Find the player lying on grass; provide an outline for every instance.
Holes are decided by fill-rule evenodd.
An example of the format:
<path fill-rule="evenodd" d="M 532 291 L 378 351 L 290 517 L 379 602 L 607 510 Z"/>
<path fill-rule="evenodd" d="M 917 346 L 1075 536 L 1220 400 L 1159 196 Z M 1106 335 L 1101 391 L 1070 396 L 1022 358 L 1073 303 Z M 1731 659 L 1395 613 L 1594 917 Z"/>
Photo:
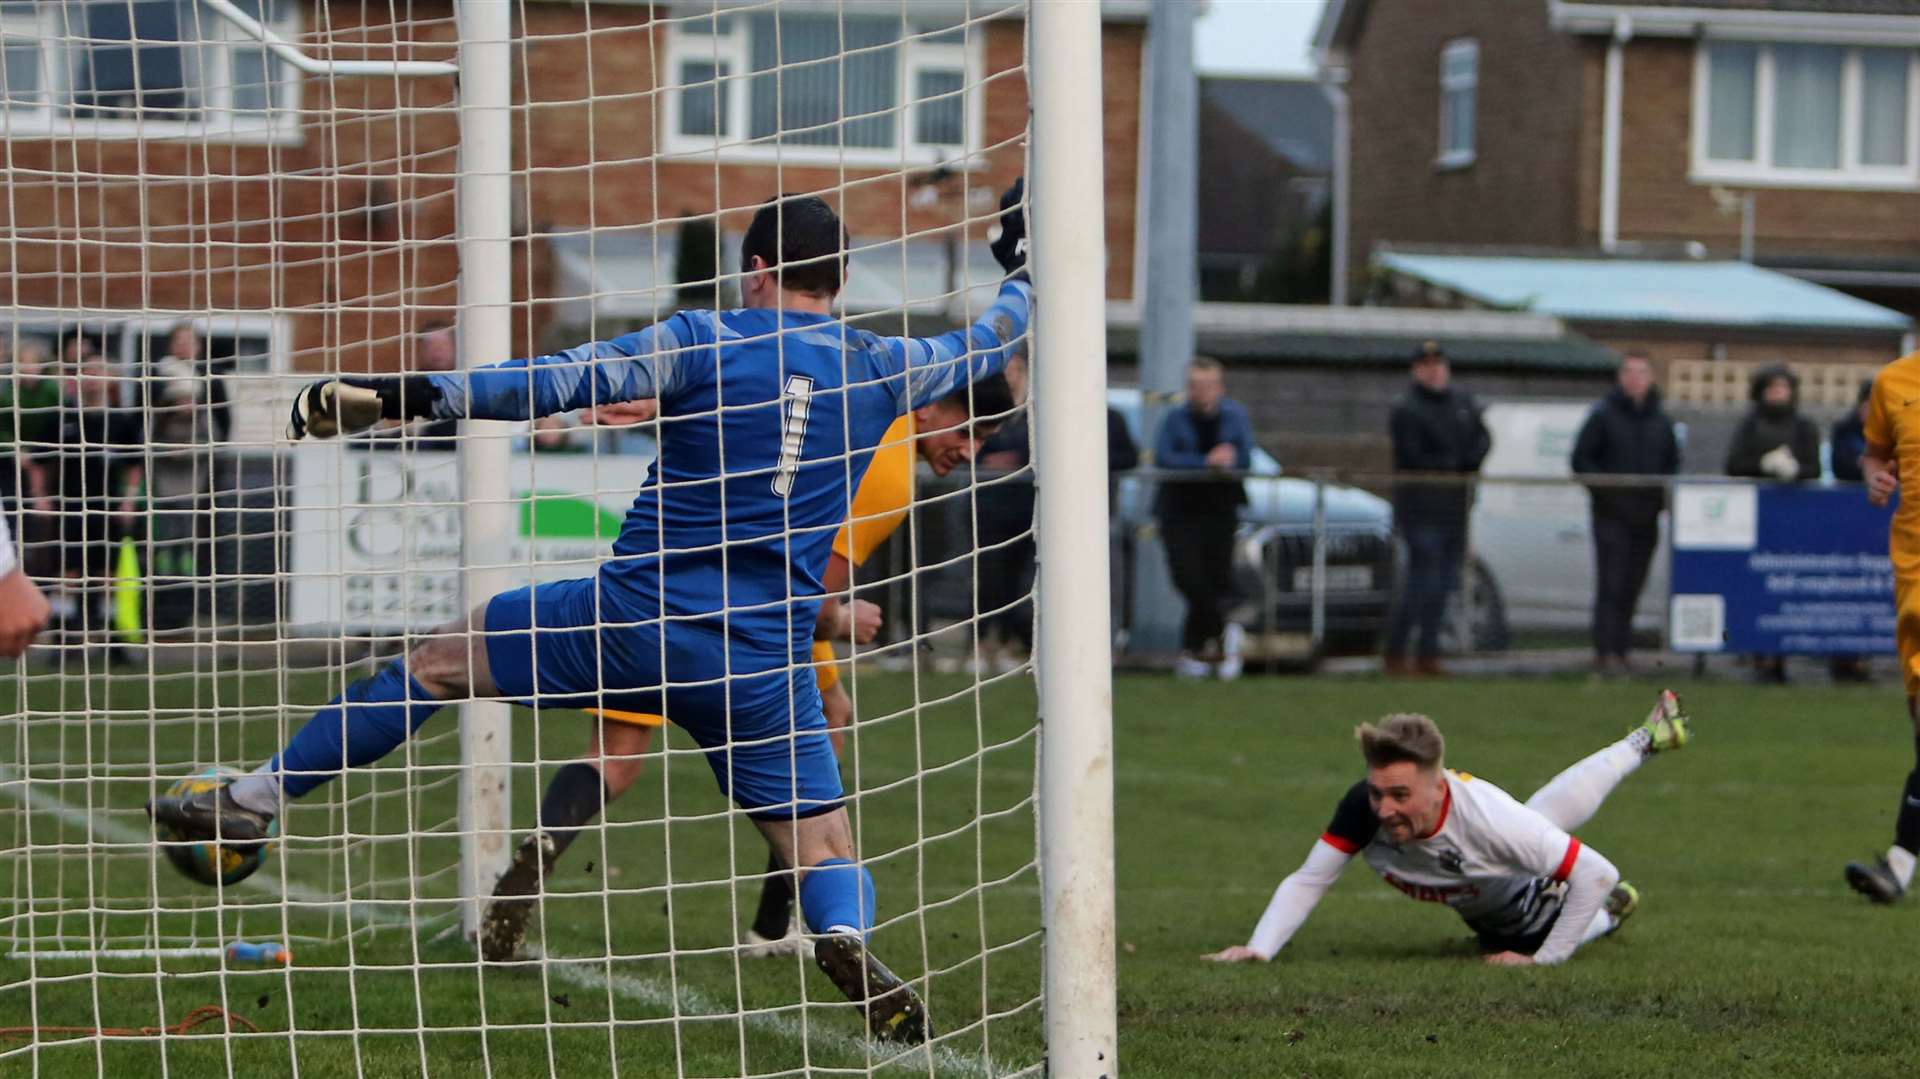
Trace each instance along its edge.
<path fill-rule="evenodd" d="M 853 573 L 904 521 L 912 503 L 915 461 L 924 461 L 936 476 L 945 476 L 974 457 L 983 441 L 993 436 L 1015 406 L 1006 377 L 997 374 L 904 415 L 889 428 L 856 490 L 848 520 L 836 534 L 823 582 L 826 592 L 816 624 L 811 660 L 836 758 L 844 756 L 844 729 L 852 719 L 853 702 L 840 682 L 833 641 L 871 642 L 879 628 L 881 611 L 866 601 L 841 602 Z M 507 960 L 518 954 L 537 894 L 561 856 L 589 823 L 636 782 L 662 715 L 589 708 L 596 722 L 582 757 L 557 769 L 544 794 L 535 830 L 518 845 L 512 865 L 496 884 L 480 937 L 483 955 L 492 960 Z M 771 848 L 757 914 L 748 933 L 748 955 L 787 955 L 810 948 L 792 918 L 793 876 Z M 649 402 L 600 410 L 597 422 L 619 424 L 650 419 Z"/>
<path fill-rule="evenodd" d="M 1920 419 L 1910 406 L 1920 395 L 1920 352 L 1914 352 L 1883 367 L 1874 377 L 1862 426 L 1867 447 L 1859 460 L 1868 498 L 1874 506 L 1886 506 L 1897 492 L 1901 496 L 1889 526 L 1889 556 L 1893 572 L 1896 614 L 1895 635 L 1904 683 L 1907 713 L 1912 728 L 1915 762 L 1906 779 L 1896 814 L 1893 845 L 1872 863 L 1848 863 L 1843 871 L 1849 886 L 1876 903 L 1894 903 L 1910 888 L 1920 856 L 1920 489 L 1906 494 L 1905 479 L 1920 479 Z"/>
<path fill-rule="evenodd" d="M 819 197 L 786 195 L 759 208 L 741 244 L 743 310 L 682 311 L 639 332 L 550 355 L 445 374 L 326 380 L 297 396 L 290 433 L 295 438 L 363 430 L 383 418 L 526 420 L 613 403 L 655 399 L 661 416 L 659 450 L 608 558 L 593 577 L 533 585 L 497 595 L 321 709 L 255 773 L 200 793 L 152 800 L 149 815 L 187 841 L 264 843 L 285 800 L 301 798 L 345 769 L 383 759 L 450 700 L 504 698 L 543 708 L 601 707 L 669 715 L 703 747 L 721 789 L 753 820 L 783 864 L 798 867 L 799 906 L 817 940 L 815 961 L 843 993 L 863 1006 L 871 1034 L 887 1040 L 923 1041 L 929 1028 L 920 998 L 866 948 L 876 909 L 874 878 L 857 862 L 841 782 L 808 658 L 833 537 L 847 517 L 850 493 L 893 420 L 1001 370 L 1028 325 L 1033 290 L 1024 270 L 1025 221 L 1017 187 L 1008 193 L 994 250 L 1009 275 L 992 306 L 969 328 L 930 338 L 888 338 L 851 327 L 833 315 L 849 242 L 838 215 Z"/>
<path fill-rule="evenodd" d="M 1350 789 L 1302 866 L 1281 882 L 1249 942 L 1204 957 L 1223 962 L 1270 960 L 1290 939 L 1354 855 L 1358 852 L 1387 882 L 1414 899 L 1448 904 L 1475 930 L 1488 962 L 1500 965 L 1556 964 L 1567 960 L 1581 944 L 1615 931 L 1637 907 L 1638 893 L 1603 856 L 1567 834 L 1591 818 L 1616 785 L 1653 754 L 1682 747 L 1689 738 L 1687 719 L 1672 691 L 1663 691 L 1649 718 L 1626 737 L 1561 772 L 1523 805 L 1492 783 L 1443 767 L 1444 741 L 1436 726 L 1425 715 L 1401 714 L 1357 728 L 1368 776 Z"/>

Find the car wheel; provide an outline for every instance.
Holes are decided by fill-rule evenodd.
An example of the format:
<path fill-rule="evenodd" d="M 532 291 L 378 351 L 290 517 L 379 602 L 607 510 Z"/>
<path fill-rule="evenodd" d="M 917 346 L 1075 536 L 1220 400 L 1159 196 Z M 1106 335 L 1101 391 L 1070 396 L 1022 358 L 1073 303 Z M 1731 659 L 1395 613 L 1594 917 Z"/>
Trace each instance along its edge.
<path fill-rule="evenodd" d="M 1484 562 L 1474 558 L 1468 569 L 1462 588 L 1450 597 L 1446 619 L 1443 624 L 1442 649 L 1449 654 L 1504 652 L 1510 646 L 1510 631 L 1503 596 L 1496 578 Z"/>

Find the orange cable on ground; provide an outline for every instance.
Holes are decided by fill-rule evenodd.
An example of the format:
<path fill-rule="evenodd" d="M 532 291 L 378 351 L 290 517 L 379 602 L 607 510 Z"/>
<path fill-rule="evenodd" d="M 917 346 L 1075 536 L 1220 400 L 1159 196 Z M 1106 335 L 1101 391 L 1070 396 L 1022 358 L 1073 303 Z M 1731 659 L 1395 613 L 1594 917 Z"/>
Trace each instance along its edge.
<path fill-rule="evenodd" d="M 214 1005 L 203 1005 L 192 1010 L 179 1022 L 170 1026 L 158 1027 L 126 1028 L 71 1026 L 28 1026 L 0 1027 L 0 1037 L 18 1038 L 45 1035 L 87 1035 L 103 1037 L 133 1037 L 163 1035 L 185 1035 L 195 1028 L 215 1019 L 225 1019 L 228 1032 L 237 1025 L 250 1032 L 258 1032 L 259 1028 L 245 1017 Z"/>

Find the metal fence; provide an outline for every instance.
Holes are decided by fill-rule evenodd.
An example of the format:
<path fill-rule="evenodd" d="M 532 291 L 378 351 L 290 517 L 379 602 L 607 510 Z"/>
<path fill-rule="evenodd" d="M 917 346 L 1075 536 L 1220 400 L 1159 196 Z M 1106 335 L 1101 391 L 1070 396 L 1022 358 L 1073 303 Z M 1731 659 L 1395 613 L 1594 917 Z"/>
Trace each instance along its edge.
<path fill-rule="evenodd" d="M 1157 491 L 1176 484 L 1237 479 L 1246 493 L 1232 547 L 1230 619 L 1247 630 L 1246 658 L 1253 669 L 1299 670 L 1334 658 L 1377 655 L 1406 588 L 1408 556 L 1395 526 L 1392 491 L 1408 475 L 1336 470 L 1290 475 L 1245 473 L 1208 476 L 1144 469 L 1112 476 L 1110 545 L 1116 662 L 1151 669 L 1174 661 L 1187 605 L 1169 573 L 1165 538 L 1179 521 L 1154 512 Z M 983 471 L 920 483 L 910 528 L 903 528 L 854 575 L 861 594 L 882 606 L 886 620 L 876 661 L 902 662 L 911 648 L 947 664 L 1023 662 L 1031 646 L 1034 494 L 1030 471 L 1007 474 Z M 1706 474 L 1693 477 L 1610 478 L 1423 476 L 1422 483 L 1470 486 L 1464 555 L 1442 627 L 1442 652 L 1449 657 L 1562 653 L 1571 662 L 1591 650 L 1596 561 L 1589 500 L 1594 487 L 1669 487 L 1695 479 L 1739 483 Z M 217 457 L 209 495 L 192 523 L 154 529 L 135 544 L 146 586 L 148 629 L 160 641 L 276 639 L 289 616 L 289 583 L 302 568 L 294 565 L 291 466 L 283 454 Z M 1644 588 L 1632 615 L 1634 649 L 1667 649 L 1669 515 L 1662 514 Z M 21 531 L 29 566 L 58 565 L 58 554 L 34 549 L 63 542 L 60 530 L 29 515 Z"/>

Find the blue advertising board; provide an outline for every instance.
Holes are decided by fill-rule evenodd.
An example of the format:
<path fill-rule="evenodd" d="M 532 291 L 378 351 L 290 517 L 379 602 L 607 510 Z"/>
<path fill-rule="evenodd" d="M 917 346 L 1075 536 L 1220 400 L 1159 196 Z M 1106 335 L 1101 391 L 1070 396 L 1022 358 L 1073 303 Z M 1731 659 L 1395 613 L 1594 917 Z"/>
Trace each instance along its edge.
<path fill-rule="evenodd" d="M 1669 639 L 1674 650 L 1755 654 L 1872 654 L 1894 652 L 1893 577 L 1887 554 L 1891 509 L 1871 507 L 1860 488 L 1731 483 L 1681 483 L 1674 488 Z"/>

